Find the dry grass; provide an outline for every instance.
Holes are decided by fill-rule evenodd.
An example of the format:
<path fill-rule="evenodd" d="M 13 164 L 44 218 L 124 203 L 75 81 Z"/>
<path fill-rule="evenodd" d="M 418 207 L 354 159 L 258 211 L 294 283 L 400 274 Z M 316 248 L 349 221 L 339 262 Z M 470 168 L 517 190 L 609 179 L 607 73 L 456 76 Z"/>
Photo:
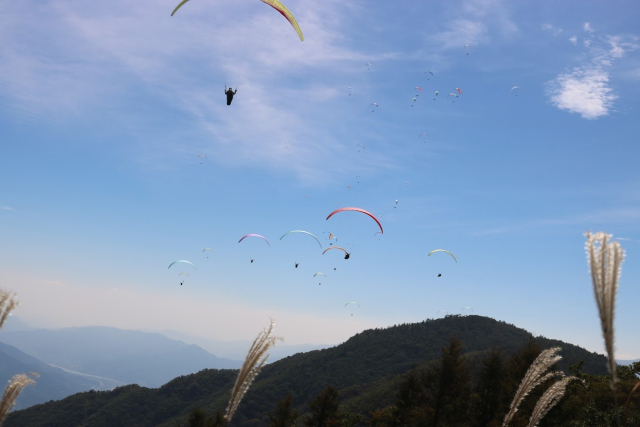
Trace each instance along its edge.
<path fill-rule="evenodd" d="M 271 319 L 269 327 L 260 332 L 254 341 L 250 349 L 240 370 L 232 391 L 232 394 L 224 417 L 227 422 L 231 420 L 240 402 L 246 393 L 268 358 L 269 354 L 267 352 L 269 348 L 275 345 L 277 340 L 282 340 L 282 338 L 272 336 L 273 329 L 275 325 Z"/>
<path fill-rule="evenodd" d="M 27 385 L 31 385 L 35 383 L 35 381 L 25 374 L 17 374 L 10 379 L 0 402 L 0 426 L 3 424 L 8 414 L 15 404 L 15 400 L 21 392 Z M 37 378 L 37 373 L 30 373 Z"/>
<path fill-rule="evenodd" d="M 564 395 L 567 386 L 569 382 L 577 378 L 573 376 L 564 377 L 556 382 L 548 388 L 538 401 L 534 409 L 531 417 L 529 421 L 528 427 L 536 427 L 540 421 L 559 401 Z"/>
<path fill-rule="evenodd" d="M 7 292 L 3 290 L 0 290 L 0 329 L 4 323 L 11 312 L 13 310 L 19 305 L 16 298 L 16 294 L 11 292 Z"/>
<path fill-rule="evenodd" d="M 535 387 L 553 377 L 564 375 L 558 371 L 547 372 L 549 368 L 559 361 L 562 357 L 556 354 L 561 349 L 557 347 L 549 349 L 545 350 L 536 358 L 527 371 L 517 391 L 511 404 L 510 409 L 503 421 L 503 427 L 506 427 L 516 413 L 521 402 Z"/>
<path fill-rule="evenodd" d="M 616 380 L 615 374 L 614 339 L 614 324 L 615 302 L 619 279 L 621 274 L 621 269 L 625 254 L 618 242 L 612 241 L 612 236 L 601 232 L 592 234 L 588 231 L 585 235 L 587 239 L 586 244 L 587 257 L 590 269 L 595 297 L 598 308 L 604 340 L 608 358 L 608 366 L 610 374 L 611 385 L 614 389 Z"/>

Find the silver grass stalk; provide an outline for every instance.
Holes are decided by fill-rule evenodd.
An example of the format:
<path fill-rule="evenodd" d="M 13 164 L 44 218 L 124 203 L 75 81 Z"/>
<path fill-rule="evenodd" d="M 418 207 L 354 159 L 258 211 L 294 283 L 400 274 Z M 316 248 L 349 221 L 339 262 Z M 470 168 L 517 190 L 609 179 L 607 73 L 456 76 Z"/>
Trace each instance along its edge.
<path fill-rule="evenodd" d="M 615 388 L 615 369 L 616 365 L 614 354 L 614 322 L 615 302 L 619 279 L 621 274 L 621 269 L 625 254 L 618 242 L 612 241 L 612 236 L 601 232 L 593 234 L 586 232 L 586 248 L 595 297 L 601 322 L 601 326 L 608 358 L 608 365 L 612 388 Z"/>
<path fill-rule="evenodd" d="M 0 401 L 0 427 L 3 424 L 9 412 L 15 404 L 15 400 L 24 388 L 28 385 L 35 384 L 34 380 L 30 378 L 25 374 L 16 374 L 8 382 L 8 384 Z M 36 373 L 31 373 L 35 376 L 39 376 Z"/>
<path fill-rule="evenodd" d="M 528 427 L 537 427 L 542 418 L 557 404 L 564 395 L 567 386 L 569 382 L 577 378 L 573 376 L 564 377 L 557 381 L 546 390 L 536 404 L 529 422 Z"/>
<path fill-rule="evenodd" d="M 283 341 L 283 338 L 271 336 L 275 324 L 271 318 L 269 327 L 264 329 L 259 334 L 254 341 L 250 349 L 240 370 L 232 391 L 232 394 L 224 417 L 227 422 L 230 422 L 240 402 L 246 393 L 268 358 L 269 354 L 267 352 L 269 348 L 275 345 L 277 340 Z"/>
<path fill-rule="evenodd" d="M 538 385 L 550 378 L 563 375 L 558 371 L 546 372 L 550 367 L 563 358 L 556 354 L 562 348 L 556 347 L 542 351 L 530 366 L 521 382 L 512 402 L 509 411 L 505 417 L 503 423 L 503 427 L 506 427 L 517 411 L 518 407 L 523 399 Z"/>
<path fill-rule="evenodd" d="M 0 289 L 0 328 L 1 328 L 9 314 L 16 308 L 18 304 L 15 293 L 5 291 Z"/>

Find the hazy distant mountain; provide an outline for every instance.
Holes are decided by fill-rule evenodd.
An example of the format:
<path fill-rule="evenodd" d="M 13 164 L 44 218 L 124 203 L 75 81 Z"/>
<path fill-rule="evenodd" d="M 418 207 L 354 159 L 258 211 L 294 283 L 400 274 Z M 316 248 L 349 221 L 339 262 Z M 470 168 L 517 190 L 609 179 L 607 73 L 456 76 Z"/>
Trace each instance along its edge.
<path fill-rule="evenodd" d="M 127 383 L 134 383 L 149 387 L 157 387 L 178 376 L 197 372 L 205 368 L 220 369 L 239 367 L 242 362 L 220 358 L 197 346 L 170 339 L 160 333 L 150 333 L 106 327 L 92 326 L 50 330 L 42 329 L 10 332 L 4 331 L 0 335 L 1 340 L 44 362 L 81 373 L 106 377 Z"/>
<path fill-rule="evenodd" d="M 105 378 L 93 377 L 73 374 L 58 368 L 50 366 L 43 362 L 22 352 L 14 347 L 0 342 L 0 383 L 3 387 L 11 377 L 17 374 L 27 374 L 34 371 L 40 375 L 36 380 L 36 384 L 28 387 L 20 394 L 17 400 L 16 409 L 21 409 L 36 404 L 61 399 L 78 392 L 92 390 L 109 390 L 125 383 Z"/>
<path fill-rule="evenodd" d="M 0 332 L 6 332 L 23 331 L 30 330 L 34 329 L 21 319 L 18 317 L 10 315 L 6 320 L 1 329 L 0 328 Z"/>
<path fill-rule="evenodd" d="M 635 362 L 640 362 L 640 359 L 635 359 L 631 360 L 616 360 L 616 363 L 620 365 L 630 365 Z"/>
<path fill-rule="evenodd" d="M 179 340 L 189 344 L 195 344 L 220 357 L 236 360 L 244 360 L 252 342 L 248 340 L 244 341 L 233 341 L 213 340 L 197 336 L 187 334 L 173 330 L 163 330 L 158 332 L 172 339 Z M 299 353 L 328 348 L 334 345 L 318 345 L 308 344 L 290 345 L 279 343 L 270 350 L 270 356 L 267 362 L 271 363 L 289 356 Z"/>

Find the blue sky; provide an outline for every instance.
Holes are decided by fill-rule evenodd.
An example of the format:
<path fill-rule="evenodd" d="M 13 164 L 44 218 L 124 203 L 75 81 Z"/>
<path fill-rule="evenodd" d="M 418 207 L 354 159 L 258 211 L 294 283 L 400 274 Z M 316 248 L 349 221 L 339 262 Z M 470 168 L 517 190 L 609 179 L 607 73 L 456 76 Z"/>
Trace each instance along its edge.
<path fill-rule="evenodd" d="M 285 0 L 306 37 L 302 43 L 282 15 L 256 0 L 192 0 L 171 17 L 174 1 L 42 2 L 27 0 L 0 4 L 0 182 L 0 278 L 5 288 L 16 291 L 22 303 L 16 314 L 32 325 L 52 327 L 104 325 L 135 329 L 172 329 L 216 339 L 252 339 L 272 316 L 286 343 L 337 343 L 362 330 L 461 312 L 462 306 L 552 338 L 562 339 L 602 353 L 603 346 L 584 248 L 585 230 L 612 232 L 627 252 L 618 297 L 616 320 L 617 358 L 640 358 L 636 336 L 640 242 L 640 180 L 637 113 L 640 77 L 639 5 L 633 1 L 544 3 L 485 1 L 395 3 Z M 335 250 L 323 255 L 314 239 L 300 234 L 278 238 L 293 229 L 309 230 L 328 248 L 330 231 L 352 255 L 347 261 Z M 386 231 L 380 236 L 372 219 L 358 213 L 341 213 L 325 221 L 331 210 L 354 205 L 376 214 Z M 198 271 L 167 266 L 177 258 L 193 261 Z M 232 105 L 225 105 L 224 85 L 239 88 Z M 272 247 L 259 239 L 238 241 L 247 232 L 265 235 Z M 426 255 L 438 247 L 455 252 L 458 264 L 445 254 Z M 342 307 L 347 301 L 359 301 L 361 308 Z M 179 271 L 191 273 L 180 287 Z M 315 272 L 325 272 L 328 278 L 312 278 Z M 201 249 L 214 248 L 208 259 Z"/>

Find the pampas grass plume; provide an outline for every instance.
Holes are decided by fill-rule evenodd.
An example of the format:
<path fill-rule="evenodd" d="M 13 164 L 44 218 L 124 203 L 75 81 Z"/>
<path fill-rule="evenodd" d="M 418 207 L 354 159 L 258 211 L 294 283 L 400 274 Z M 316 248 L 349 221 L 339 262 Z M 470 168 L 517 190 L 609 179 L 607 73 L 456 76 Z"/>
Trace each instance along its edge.
<path fill-rule="evenodd" d="M 505 417 L 503 423 L 503 427 L 506 427 L 517 411 L 518 407 L 523 399 L 538 385 L 550 378 L 563 375 L 559 371 L 547 372 L 549 368 L 563 358 L 555 353 L 561 350 L 559 346 L 542 351 L 530 366 L 521 382 L 512 402 L 509 411 Z"/>
<path fill-rule="evenodd" d="M 240 370 L 232 391 L 232 394 L 224 417 L 227 422 L 231 420 L 240 402 L 246 393 L 268 358 L 269 354 L 267 352 L 269 348 L 275 345 L 278 340 L 282 341 L 282 338 L 271 336 L 275 324 L 271 318 L 269 327 L 260 332 L 254 341 L 250 349 Z"/>

